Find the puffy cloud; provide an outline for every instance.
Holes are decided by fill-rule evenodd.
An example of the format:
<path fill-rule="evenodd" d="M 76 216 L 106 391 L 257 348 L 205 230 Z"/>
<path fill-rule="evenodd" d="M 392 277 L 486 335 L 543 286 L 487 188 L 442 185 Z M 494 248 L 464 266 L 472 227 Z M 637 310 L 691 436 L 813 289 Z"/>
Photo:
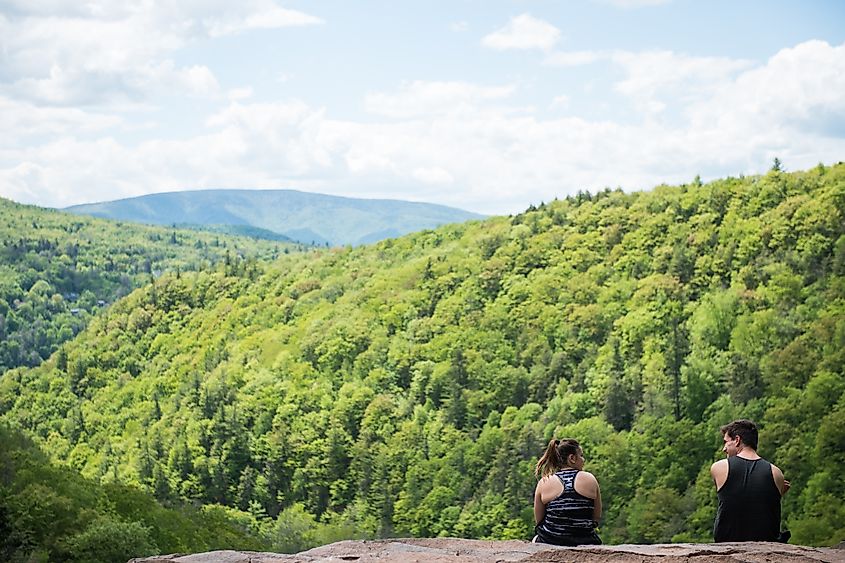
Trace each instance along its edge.
<path fill-rule="evenodd" d="M 173 140 L 143 142 L 135 146 L 115 141 L 101 132 L 115 125 L 102 117 L 88 133 L 94 140 L 69 137 L 23 149 L 0 143 L 0 190 L 13 199 L 59 205 L 167 190 L 206 187 L 290 187 L 338 194 L 434 201 L 483 212 L 507 213 L 581 189 L 595 190 L 604 187 L 647 188 L 662 182 L 688 181 L 698 172 L 705 178 L 765 170 L 776 155 L 792 170 L 841 159 L 845 148 L 845 102 L 845 46 L 833 47 L 823 42 L 809 42 L 781 51 L 762 63 L 652 53 L 607 55 L 625 72 L 616 91 L 639 104 L 651 99 L 672 108 L 674 119 L 642 119 L 626 123 L 573 117 L 547 117 L 513 108 L 514 85 L 485 86 L 462 82 L 407 82 L 391 92 L 370 93 L 364 102 L 372 114 L 367 122 L 333 119 L 326 110 L 296 99 L 262 104 L 237 95 L 206 120 L 205 134 Z M 30 122 L 9 122 L 6 107 L 21 113 L 13 101 L 0 99 L 0 126 L 41 132 L 38 115 Z M 54 107 L 49 120 L 81 121 L 85 115 Z M 665 68 L 678 67 L 678 81 L 660 71 L 649 79 L 644 60 Z M 712 85 L 701 85 L 697 76 L 708 77 Z"/>
<path fill-rule="evenodd" d="M 671 3 L 673 0 L 594 0 L 594 2 L 612 5 L 619 8 L 627 9 L 631 9 L 648 6 L 656 6 Z"/>
<path fill-rule="evenodd" d="M 163 76 L 157 78 L 156 82 L 160 84 L 167 82 L 171 84 L 176 83 L 184 90 L 190 93 L 198 95 L 208 95 L 219 91 L 219 85 L 214 75 L 208 67 L 201 65 L 195 65 L 177 70 L 169 60 L 159 67 L 164 71 Z"/>
<path fill-rule="evenodd" d="M 252 29 L 266 29 L 286 27 L 294 27 L 320 24 L 324 23 L 322 19 L 299 11 L 286 9 L 275 6 L 270 6 L 260 11 L 245 14 L 240 17 L 226 18 L 213 18 L 206 20 L 204 24 L 210 36 L 215 37 L 227 35 L 231 35 Z"/>
<path fill-rule="evenodd" d="M 482 46 L 498 50 L 521 49 L 533 49 L 550 50 L 558 41 L 561 34 L 557 28 L 545 21 L 535 18 L 528 14 L 522 14 L 514 18 L 504 27 L 482 38 Z"/>
<path fill-rule="evenodd" d="M 454 181 L 454 177 L 448 171 L 438 167 L 429 167 L 427 168 L 418 168 L 413 170 L 412 174 L 414 178 L 426 184 L 452 184 Z"/>
<path fill-rule="evenodd" d="M 414 117 L 437 114 L 452 114 L 464 111 L 468 108 L 491 101 L 505 99 L 514 92 L 516 86 L 506 86 L 486 87 L 464 82 L 442 82 L 414 81 L 402 84 L 399 93 L 369 93 L 365 99 L 365 106 L 368 112 L 379 115 L 396 118 Z"/>
<path fill-rule="evenodd" d="M 80 72 L 101 73 L 117 73 L 138 65 L 144 64 L 183 45 L 186 38 L 185 34 L 166 26 L 161 28 L 147 14 L 131 14 L 121 19 L 46 16 L 42 17 L 31 16 L 0 21 L 2 45 L 6 55 L 3 62 L 4 72 L 17 77 L 40 76 L 44 70 L 56 67 L 76 69 Z"/>
<path fill-rule="evenodd" d="M 254 93 L 253 89 L 250 87 L 245 87 L 241 88 L 237 88 L 231 89 L 227 92 L 228 99 L 231 101 L 236 101 L 248 99 L 252 97 Z"/>
<path fill-rule="evenodd" d="M 0 96 L 0 132 L 5 132 L 5 135 L 0 135 L 0 147 L 13 145 L 31 137 L 65 135 L 72 131 L 78 134 L 102 131 L 123 124 L 122 118 L 109 114 L 86 112 L 77 108 L 43 107 L 27 102 Z"/>
<path fill-rule="evenodd" d="M 13 199 L 40 192 L 41 202 L 57 205 L 191 187 L 297 187 L 338 194 L 353 187 L 358 195 L 434 201 L 484 212 L 504 212 L 522 209 L 531 201 L 548 200 L 569 190 L 615 185 L 619 178 L 643 180 L 642 168 L 663 155 L 674 142 L 661 132 L 645 134 L 638 128 L 571 118 L 550 120 L 481 108 L 457 115 L 435 115 L 429 119 L 402 120 L 386 123 L 362 123 L 328 119 L 324 112 L 300 102 L 265 104 L 232 104 L 208 120 L 209 134 L 178 141 L 151 141 L 135 147 L 122 146 L 109 139 L 88 142 L 69 139 L 21 152 L 10 158 L 21 165 L 0 170 L 0 184 L 11 186 Z"/>
<path fill-rule="evenodd" d="M 207 120 L 208 127 L 217 130 L 236 141 L 236 146 L 244 146 L 244 155 L 226 165 L 230 171 L 238 170 L 243 174 L 238 186 L 258 176 L 259 183 L 266 184 L 266 180 L 272 178 L 278 185 L 292 178 L 298 178 L 311 174 L 319 177 L 325 169 L 331 168 L 338 157 L 337 151 L 338 135 L 333 121 L 326 119 L 324 110 L 312 108 L 303 102 L 294 100 L 286 102 L 240 104 L 233 103 Z"/>
<path fill-rule="evenodd" d="M 569 106 L 570 102 L 570 97 L 566 95 L 560 95 L 555 97 L 552 101 L 550 105 L 551 108 L 565 108 Z"/>
<path fill-rule="evenodd" d="M 666 104 L 659 100 L 672 100 L 676 103 L 707 97 L 727 83 L 740 71 L 748 68 L 753 64 L 749 61 L 718 57 L 697 57 L 666 51 L 648 51 L 639 53 L 625 52 L 614 52 L 610 57 L 614 62 L 622 67 L 627 76 L 624 80 L 616 84 L 616 90 L 639 101 L 642 107 L 655 106 L 655 102 L 662 107 Z"/>
<path fill-rule="evenodd" d="M 142 104 L 146 98 L 160 91 L 171 91 L 175 89 L 187 94 L 204 96 L 215 94 L 219 89 L 218 82 L 209 68 L 198 65 L 178 69 L 172 61 L 166 60 L 162 62 L 131 67 L 119 72 L 94 72 L 82 70 L 77 67 L 65 68 L 54 64 L 47 77 L 23 77 L 7 87 L 8 94 L 43 105 L 81 106 L 110 105 Z"/>
<path fill-rule="evenodd" d="M 235 3 L 220 0 L 167 3 L 155 2 L 134 3 L 115 0 L 94 0 L 82 4 L 43 0 L 28 2 L 13 0 L 0 17 L 0 50 L 4 55 L 0 64 L 0 89 L 10 96 L 34 100 L 47 104 L 88 105 L 124 104 L 128 101 L 137 102 L 164 87 L 194 94 L 217 94 L 217 83 L 210 69 L 201 65 L 180 67 L 169 58 L 169 54 L 196 39 L 234 34 L 252 29 L 310 25 L 321 23 L 321 19 L 302 12 L 280 8 L 270 0 L 247 0 Z"/>
<path fill-rule="evenodd" d="M 697 103 L 689 109 L 692 127 L 714 127 L 728 131 L 757 131 L 789 129 L 795 132 L 824 136 L 845 137 L 845 45 L 832 46 L 823 41 L 810 41 L 779 51 L 763 66 L 747 70 L 730 83 L 722 85 L 712 96 Z"/>
<path fill-rule="evenodd" d="M 555 52 L 548 55 L 543 63 L 550 66 L 559 66 L 566 67 L 587 65 L 609 57 L 607 53 L 596 51 L 568 51 L 564 52 Z"/>
<path fill-rule="evenodd" d="M 667 51 L 643 51 L 637 52 L 617 50 L 613 51 L 560 51 L 549 53 L 543 61 L 543 65 L 564 67 L 581 66 L 604 61 L 609 61 L 617 65 L 625 73 L 625 79 L 615 84 L 615 89 L 625 96 L 645 100 L 650 100 L 661 97 L 676 97 L 681 91 L 686 98 L 709 96 L 740 72 L 752 66 L 752 61 L 722 57 L 702 57 Z"/>

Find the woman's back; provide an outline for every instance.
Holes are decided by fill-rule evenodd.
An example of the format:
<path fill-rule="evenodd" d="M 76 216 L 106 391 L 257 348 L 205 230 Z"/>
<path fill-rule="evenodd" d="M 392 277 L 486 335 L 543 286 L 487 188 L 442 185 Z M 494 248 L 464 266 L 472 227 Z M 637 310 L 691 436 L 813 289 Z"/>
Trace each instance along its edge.
<path fill-rule="evenodd" d="M 535 475 L 541 478 L 536 487 L 534 497 L 535 541 L 560 545 L 600 544 L 601 540 L 595 531 L 602 509 L 600 488 L 597 480 L 591 473 L 583 471 L 585 460 L 580 444 L 574 439 L 552 439 L 535 467 Z"/>
<path fill-rule="evenodd" d="M 596 480 L 589 474 L 576 469 L 563 469 L 551 475 L 538 491 L 545 506 L 545 514 L 535 529 L 537 540 L 546 543 L 562 545 L 600 544 L 600 540 L 595 532 L 595 499 L 581 493 L 590 494 L 592 482 Z M 559 494 L 548 500 L 542 497 L 552 496 L 559 489 Z"/>

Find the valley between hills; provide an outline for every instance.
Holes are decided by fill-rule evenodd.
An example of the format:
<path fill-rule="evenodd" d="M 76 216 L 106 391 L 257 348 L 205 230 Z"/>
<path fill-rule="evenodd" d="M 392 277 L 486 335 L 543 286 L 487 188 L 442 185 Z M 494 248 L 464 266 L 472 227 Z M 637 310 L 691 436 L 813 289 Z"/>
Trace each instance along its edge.
<path fill-rule="evenodd" d="M 550 438 L 574 437 L 583 444 L 587 467 L 600 482 L 605 509 L 599 532 L 607 545 L 710 542 L 716 499 L 708 467 L 721 456 L 720 424 L 745 416 L 760 424 L 760 453 L 781 468 L 793 486 L 783 501 L 783 523 L 797 545 L 832 546 L 845 539 L 845 190 L 845 164 L 656 188 L 648 191 L 585 193 L 535 206 L 517 215 L 453 223 L 359 246 L 323 248 L 218 233 L 95 219 L 1 201 L 0 276 L 0 560 L 113 561 L 135 557 L 220 550 L 294 553 L 348 539 L 457 537 L 481 540 L 524 540 L 532 538 L 533 466 Z"/>

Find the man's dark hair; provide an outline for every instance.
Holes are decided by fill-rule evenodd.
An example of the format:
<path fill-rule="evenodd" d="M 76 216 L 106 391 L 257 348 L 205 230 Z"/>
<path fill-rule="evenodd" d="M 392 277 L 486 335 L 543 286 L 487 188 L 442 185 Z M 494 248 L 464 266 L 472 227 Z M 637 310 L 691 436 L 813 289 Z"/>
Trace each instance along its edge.
<path fill-rule="evenodd" d="M 740 437 L 743 444 L 755 450 L 757 449 L 758 441 L 758 429 L 755 423 L 746 419 L 739 419 L 731 422 L 721 427 L 721 433 L 732 438 Z"/>

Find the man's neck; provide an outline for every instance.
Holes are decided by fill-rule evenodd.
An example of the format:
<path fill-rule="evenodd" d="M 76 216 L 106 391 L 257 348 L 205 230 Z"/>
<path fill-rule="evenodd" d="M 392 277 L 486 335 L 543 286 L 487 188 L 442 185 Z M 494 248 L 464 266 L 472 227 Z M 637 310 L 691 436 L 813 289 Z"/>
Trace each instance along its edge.
<path fill-rule="evenodd" d="M 757 453 L 755 449 L 747 446 L 742 446 L 737 452 L 737 457 L 749 460 L 756 460 L 761 458 Z"/>

